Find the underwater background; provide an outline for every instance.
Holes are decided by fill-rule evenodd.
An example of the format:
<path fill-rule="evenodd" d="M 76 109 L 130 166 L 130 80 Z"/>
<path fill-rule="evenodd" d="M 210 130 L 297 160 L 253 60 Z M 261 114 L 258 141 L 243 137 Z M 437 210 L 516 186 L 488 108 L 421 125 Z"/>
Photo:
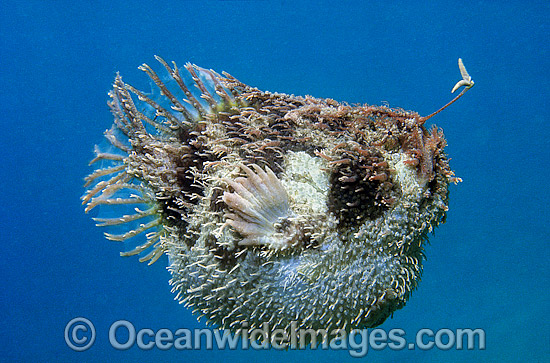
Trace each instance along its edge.
<path fill-rule="evenodd" d="M 102 141 L 102 133 L 113 121 L 107 106 L 107 93 L 118 70 L 129 83 L 147 91 L 148 79 L 137 67 L 144 62 L 154 64 L 154 54 L 182 65 L 187 61 L 221 72 L 225 70 L 243 82 L 264 90 L 331 98 L 352 103 L 387 104 L 428 115 L 452 99 L 450 89 L 460 78 L 456 60 L 461 56 L 476 85 L 459 101 L 428 121 L 444 129 L 452 167 L 463 182 L 451 188 L 448 222 L 437 230 L 426 250 L 423 280 L 406 305 L 380 326 L 385 330 L 402 328 L 410 341 L 419 329 L 482 328 L 486 334 L 486 350 L 369 350 L 364 362 L 548 362 L 550 358 L 550 243 L 549 224 L 550 116 L 550 5 L 547 1 L 383 2 L 281 1 L 24 1 L 3 1 L 0 7 L 0 84 L 1 88 L 0 233 L 3 250 L 0 272 L 3 285 L 0 294 L 0 362 L 205 361 L 327 362 L 356 360 L 345 350 L 262 351 L 246 350 L 140 350 L 137 346 L 122 352 L 109 345 L 108 333 L 111 323 L 124 318 L 140 329 L 204 328 L 188 310 L 178 304 L 170 290 L 165 257 L 151 267 L 118 255 L 124 245 L 106 240 L 81 205 L 83 178 L 92 170 L 87 164 L 93 157 L 93 145 Z M 93 346 L 85 352 L 73 352 L 64 341 L 65 324 L 80 315 L 94 323 L 98 335 Z"/>

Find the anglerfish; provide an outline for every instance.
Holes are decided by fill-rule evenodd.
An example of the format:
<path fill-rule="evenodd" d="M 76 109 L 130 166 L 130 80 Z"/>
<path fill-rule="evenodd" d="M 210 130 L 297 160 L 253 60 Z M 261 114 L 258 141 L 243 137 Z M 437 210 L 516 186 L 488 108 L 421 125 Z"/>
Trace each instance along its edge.
<path fill-rule="evenodd" d="M 444 150 L 447 142 L 440 128 L 426 128 L 425 121 L 457 99 L 474 84 L 460 60 L 461 79 L 453 89 L 464 87 L 460 95 L 432 115 L 421 117 L 418 113 L 385 106 L 351 105 L 333 100 L 266 92 L 245 84 L 226 73 L 221 74 L 187 63 L 182 70 L 158 57 L 158 72 L 144 63 L 140 68 L 151 78 L 152 92 L 140 91 L 116 76 L 108 103 L 115 120 L 111 128 L 105 132 L 106 146 L 96 146 L 96 157 L 90 162 L 99 168 L 86 177 L 86 192 L 82 198 L 86 213 L 100 206 L 96 224 L 107 228 L 107 239 L 126 242 L 122 256 L 140 255 L 140 261 L 154 262 L 166 254 L 175 298 L 216 327 L 233 331 L 257 329 L 267 322 L 270 329 L 306 328 L 332 331 L 376 327 L 405 304 L 421 279 L 425 245 L 432 230 L 446 219 L 449 185 L 457 181 Z"/>

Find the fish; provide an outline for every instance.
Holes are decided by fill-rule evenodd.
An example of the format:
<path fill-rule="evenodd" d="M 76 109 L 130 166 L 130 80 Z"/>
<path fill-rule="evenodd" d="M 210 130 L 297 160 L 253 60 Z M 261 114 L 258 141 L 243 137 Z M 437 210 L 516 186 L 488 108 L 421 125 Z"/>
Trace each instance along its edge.
<path fill-rule="evenodd" d="M 82 198 L 86 213 L 99 208 L 99 214 L 93 218 L 98 226 L 106 228 L 105 238 L 126 244 L 121 256 L 138 256 L 141 262 L 166 261 L 171 276 L 170 283 L 175 298 L 208 324 L 224 330 L 249 332 L 268 323 L 269 329 L 324 329 L 331 338 L 342 332 L 378 326 L 405 304 L 420 282 L 428 235 L 447 218 L 450 185 L 461 181 L 450 168 L 443 131 L 436 126 L 426 127 L 426 121 L 461 97 L 474 83 L 459 58 L 462 79 L 452 90 L 465 87 L 456 98 L 429 116 L 388 106 L 352 105 L 330 99 L 268 92 L 246 85 L 227 73 L 220 73 L 188 63 L 181 69 L 157 56 L 158 72 L 145 63 L 139 67 L 149 77 L 153 89 L 148 93 L 136 89 L 116 75 L 108 104 L 115 122 L 104 134 L 107 146 L 97 146 L 92 164 L 97 168 L 85 178 L 85 192 Z"/>

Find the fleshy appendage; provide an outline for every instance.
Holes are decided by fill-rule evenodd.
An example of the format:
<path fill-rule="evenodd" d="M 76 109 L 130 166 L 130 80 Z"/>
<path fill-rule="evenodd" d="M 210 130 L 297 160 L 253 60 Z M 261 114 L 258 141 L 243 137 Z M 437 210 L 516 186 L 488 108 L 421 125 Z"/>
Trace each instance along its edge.
<path fill-rule="evenodd" d="M 127 162 L 131 149 L 122 139 L 120 128 L 114 126 L 105 132 L 105 136 L 110 144 L 110 152 L 103 152 L 97 145 L 95 149 L 96 157 L 90 162 L 90 166 L 99 162 L 100 167 L 91 174 L 85 178 L 87 190 L 82 198 L 82 203 L 86 204 L 85 213 L 89 212 L 97 207 L 102 208 L 100 213 L 109 215 L 111 217 L 94 217 L 97 226 L 115 229 L 117 233 L 105 232 L 105 237 L 109 240 L 123 242 L 135 246 L 128 251 L 119 253 L 123 256 L 129 256 L 138 255 L 151 248 L 149 253 L 140 258 L 141 262 L 149 261 L 150 265 L 161 257 L 163 253 L 161 238 L 164 234 L 164 230 L 160 216 L 158 203 L 156 201 L 154 193 L 129 172 Z M 146 241 L 135 242 L 141 234 L 145 234 Z M 111 107 L 117 107 L 118 100 L 111 101 Z"/>
<path fill-rule="evenodd" d="M 165 240 L 166 227 L 185 223 L 183 220 L 190 206 L 200 197 L 198 188 L 193 185 L 196 179 L 195 171 L 204 161 L 202 156 L 197 156 L 198 143 L 190 133 L 201 127 L 198 123 L 223 105 L 229 107 L 234 104 L 234 96 L 220 85 L 217 74 L 189 63 L 185 65 L 186 72 L 181 73 L 175 62 L 172 66 L 156 56 L 169 75 L 160 77 L 148 64 L 138 67 L 149 76 L 155 86 L 150 94 L 146 94 L 123 82 L 119 74 L 115 79 L 108 104 L 114 117 L 114 125 L 104 133 L 109 145 L 106 152 L 96 145 L 96 157 L 89 163 L 100 167 L 85 178 L 86 193 L 81 197 L 86 213 L 97 207 L 102 207 L 99 213 L 107 216 L 93 218 L 99 226 L 114 229 L 115 233 L 105 232 L 106 239 L 125 242 L 130 247 L 128 252 L 121 252 L 122 257 L 143 254 L 139 261 L 147 261 L 151 264 L 158 260 L 166 250 Z"/>
<path fill-rule="evenodd" d="M 292 222 L 294 214 L 290 208 L 289 197 L 283 185 L 270 168 L 266 166 L 264 171 L 257 164 L 252 164 L 251 168 L 241 165 L 247 177 L 238 177 L 234 179 L 224 179 L 223 181 L 232 188 L 233 192 L 224 191 L 222 199 L 233 212 L 225 214 L 226 222 L 244 237 L 238 244 L 244 246 L 259 246 L 264 245 L 273 250 L 279 251 L 284 250 L 298 243 L 296 227 Z"/>

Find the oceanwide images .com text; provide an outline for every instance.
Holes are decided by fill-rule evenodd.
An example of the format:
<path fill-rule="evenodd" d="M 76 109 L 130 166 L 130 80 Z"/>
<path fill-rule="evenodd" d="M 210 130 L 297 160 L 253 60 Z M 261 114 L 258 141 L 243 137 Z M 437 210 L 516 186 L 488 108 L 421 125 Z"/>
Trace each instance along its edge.
<path fill-rule="evenodd" d="M 156 348 L 160 350 L 174 349 L 178 350 L 203 349 L 249 349 L 262 350 L 271 348 L 279 350 L 294 349 L 318 349 L 347 350 L 352 357 L 364 357 L 370 349 L 377 350 L 389 349 L 393 350 L 414 349 L 426 350 L 435 349 L 447 350 L 452 349 L 485 350 L 485 331 L 481 329 L 440 329 L 436 331 L 429 329 L 420 329 L 414 336 L 414 340 L 408 341 L 406 332 L 402 329 L 392 329 L 388 331 L 379 328 L 373 329 L 353 330 L 349 333 L 342 329 L 330 331 L 323 329 L 307 329 L 299 328 L 297 322 L 292 322 L 289 330 L 279 329 L 270 330 L 269 323 L 264 323 L 260 328 L 242 329 L 234 333 L 227 330 L 209 329 L 192 329 L 181 328 L 176 330 L 143 328 L 138 329 L 128 320 L 119 320 L 111 324 L 108 333 L 109 344 L 117 350 L 126 350 L 136 346 L 140 349 L 149 350 Z M 85 318 L 79 317 L 71 320 L 65 327 L 65 341 L 70 348 L 76 351 L 88 350 L 95 343 L 96 331 L 92 322 Z"/>

